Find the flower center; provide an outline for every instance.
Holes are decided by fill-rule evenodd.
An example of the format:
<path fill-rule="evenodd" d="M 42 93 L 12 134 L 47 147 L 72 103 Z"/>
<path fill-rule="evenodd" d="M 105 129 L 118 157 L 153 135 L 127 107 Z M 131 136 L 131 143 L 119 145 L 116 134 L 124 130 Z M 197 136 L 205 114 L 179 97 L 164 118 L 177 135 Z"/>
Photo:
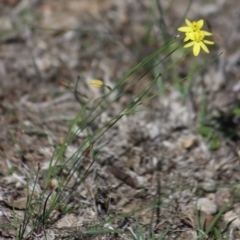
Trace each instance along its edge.
<path fill-rule="evenodd" d="M 201 42 L 204 38 L 205 35 L 204 34 L 202 31 L 196 31 L 198 32 L 194 32 L 193 35 L 193 40 L 197 42 Z"/>
<path fill-rule="evenodd" d="M 199 25 L 197 22 L 193 22 L 192 25 L 192 29 L 193 31 L 197 31 L 200 30 Z"/>

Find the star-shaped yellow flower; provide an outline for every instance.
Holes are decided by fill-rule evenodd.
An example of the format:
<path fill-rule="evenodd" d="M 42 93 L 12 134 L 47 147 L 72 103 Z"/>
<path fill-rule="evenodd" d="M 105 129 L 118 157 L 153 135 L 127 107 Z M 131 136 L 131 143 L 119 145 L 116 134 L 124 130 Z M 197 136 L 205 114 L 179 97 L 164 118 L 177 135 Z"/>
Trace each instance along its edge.
<path fill-rule="evenodd" d="M 202 28 L 204 24 L 204 20 L 202 20 L 202 19 L 196 22 L 194 20 L 192 23 L 187 19 L 185 19 L 185 22 L 187 26 L 180 27 L 179 26 L 178 31 L 183 32 L 187 32 L 198 31 Z"/>
<path fill-rule="evenodd" d="M 209 53 L 209 49 L 207 48 L 206 44 L 210 44 L 210 45 L 214 44 L 214 42 L 206 40 L 204 40 L 205 36 L 209 36 L 213 34 L 209 33 L 207 34 L 203 31 L 199 31 L 192 33 L 188 33 L 187 36 L 187 38 L 191 41 L 185 45 L 184 44 L 184 48 L 192 47 L 193 45 L 193 52 L 194 56 L 198 56 L 201 48 L 207 53 Z"/>
<path fill-rule="evenodd" d="M 205 36 L 210 36 L 213 34 L 212 33 L 202 30 L 201 30 L 204 24 L 204 20 L 202 20 L 202 19 L 196 22 L 191 22 L 187 19 L 185 19 L 187 26 L 180 27 L 179 26 L 178 31 L 186 33 L 185 34 L 184 42 L 191 41 L 185 45 L 184 44 L 184 48 L 192 47 L 193 45 L 193 52 L 194 56 L 198 56 L 201 48 L 207 53 L 209 53 L 209 51 L 206 45 L 207 44 L 214 44 L 214 42 L 206 40 L 204 40 Z"/>

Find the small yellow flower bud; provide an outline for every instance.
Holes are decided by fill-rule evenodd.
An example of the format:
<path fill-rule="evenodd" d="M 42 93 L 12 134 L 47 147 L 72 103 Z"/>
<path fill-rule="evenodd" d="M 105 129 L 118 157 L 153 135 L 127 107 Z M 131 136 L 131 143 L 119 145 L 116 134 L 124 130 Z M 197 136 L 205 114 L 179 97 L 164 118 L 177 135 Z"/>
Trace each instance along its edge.
<path fill-rule="evenodd" d="M 104 86 L 104 82 L 100 80 L 94 79 L 93 78 L 90 82 L 90 86 L 91 85 L 95 87 L 103 87 Z"/>

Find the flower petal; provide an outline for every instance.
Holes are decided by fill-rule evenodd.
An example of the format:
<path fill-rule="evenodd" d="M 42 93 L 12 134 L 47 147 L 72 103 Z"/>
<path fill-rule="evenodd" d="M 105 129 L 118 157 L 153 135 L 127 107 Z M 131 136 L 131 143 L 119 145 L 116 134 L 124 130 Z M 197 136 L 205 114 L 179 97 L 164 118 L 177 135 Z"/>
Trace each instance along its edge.
<path fill-rule="evenodd" d="M 189 43 L 188 42 L 185 46 L 184 44 L 184 48 L 187 48 L 192 46 L 196 43 L 193 41 Z"/>
<path fill-rule="evenodd" d="M 191 28 L 187 26 L 183 26 L 183 27 L 178 28 L 178 31 L 183 32 L 189 32 L 193 30 Z"/>
<path fill-rule="evenodd" d="M 205 36 L 211 36 L 213 34 L 211 33 L 206 31 L 202 31 Z"/>
<path fill-rule="evenodd" d="M 194 56 L 198 56 L 200 51 L 200 44 L 196 42 L 194 42 L 193 51 Z"/>
<path fill-rule="evenodd" d="M 186 36 L 183 41 L 185 42 L 189 40 L 190 40 L 188 36 Z"/>
<path fill-rule="evenodd" d="M 187 19 L 185 19 L 185 22 L 187 25 L 188 26 L 192 29 L 192 23 Z"/>
<path fill-rule="evenodd" d="M 190 40 L 194 40 L 194 33 L 190 32 L 189 32 L 185 34 L 188 39 Z"/>
<path fill-rule="evenodd" d="M 199 19 L 201 20 L 197 21 L 197 24 L 200 30 L 202 28 L 204 24 L 204 20 L 203 19 Z"/>
<path fill-rule="evenodd" d="M 203 50 L 207 53 L 209 53 L 209 51 L 206 45 L 202 42 L 199 43 Z"/>
<path fill-rule="evenodd" d="M 213 45 L 215 43 L 213 41 L 203 40 L 204 43 Z"/>

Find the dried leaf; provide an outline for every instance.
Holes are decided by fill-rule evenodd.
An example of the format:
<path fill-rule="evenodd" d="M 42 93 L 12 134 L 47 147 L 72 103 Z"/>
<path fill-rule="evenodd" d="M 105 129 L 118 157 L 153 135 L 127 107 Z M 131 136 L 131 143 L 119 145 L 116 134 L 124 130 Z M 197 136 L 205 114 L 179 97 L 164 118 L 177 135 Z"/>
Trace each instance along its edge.
<path fill-rule="evenodd" d="M 25 210 L 26 208 L 28 198 L 26 197 L 21 197 L 15 200 L 9 201 L 7 201 L 5 199 L 4 203 L 8 206 L 15 209 L 21 210 Z"/>
<path fill-rule="evenodd" d="M 137 188 L 137 184 L 132 177 L 127 174 L 118 168 L 114 166 L 111 166 L 110 168 L 110 172 L 118 179 L 122 181 L 129 186 L 133 188 Z"/>
<path fill-rule="evenodd" d="M 197 140 L 196 136 L 187 136 L 189 137 L 180 138 L 179 141 L 182 148 L 187 149 L 191 148 L 197 141 Z"/>

